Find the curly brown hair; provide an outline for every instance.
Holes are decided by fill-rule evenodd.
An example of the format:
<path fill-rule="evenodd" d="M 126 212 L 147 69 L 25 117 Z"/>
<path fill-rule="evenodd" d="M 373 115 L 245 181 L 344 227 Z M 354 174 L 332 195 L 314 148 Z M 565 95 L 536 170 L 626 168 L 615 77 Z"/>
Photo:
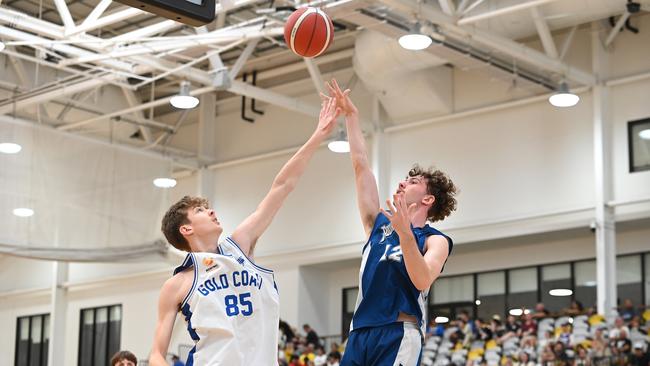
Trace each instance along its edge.
<path fill-rule="evenodd" d="M 181 233 L 179 228 L 183 225 L 191 223 L 187 217 L 188 210 L 198 207 L 210 208 L 207 199 L 200 197 L 185 196 L 169 208 L 162 220 L 161 230 L 170 244 L 177 249 L 189 252 L 191 251 L 189 244 L 185 237 Z"/>
<path fill-rule="evenodd" d="M 121 350 L 123 351 L 119 351 L 113 355 L 110 361 L 110 365 L 113 366 L 117 365 L 117 363 L 123 360 L 127 360 L 133 362 L 134 365 L 137 365 L 137 359 L 135 355 L 131 352 L 127 350 Z"/>
<path fill-rule="evenodd" d="M 451 214 L 451 212 L 456 210 L 457 206 L 457 201 L 455 196 L 458 192 L 458 188 L 454 184 L 447 174 L 432 167 L 424 169 L 416 163 L 408 173 L 408 177 L 421 176 L 427 180 L 427 192 L 435 197 L 435 201 L 431 208 L 427 212 L 427 219 L 433 222 L 442 220 Z"/>

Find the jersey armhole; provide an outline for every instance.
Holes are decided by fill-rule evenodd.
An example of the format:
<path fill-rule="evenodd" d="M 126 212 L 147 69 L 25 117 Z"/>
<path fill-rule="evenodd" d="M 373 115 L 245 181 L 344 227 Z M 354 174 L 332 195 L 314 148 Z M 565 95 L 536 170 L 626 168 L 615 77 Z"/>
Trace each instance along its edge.
<path fill-rule="evenodd" d="M 362 248 L 362 253 L 364 253 L 366 249 L 366 248 L 370 243 L 372 236 L 378 225 L 378 223 L 381 217 L 385 217 L 381 211 L 379 211 L 375 218 L 374 222 L 369 235 L 366 242 Z"/>
<path fill-rule="evenodd" d="M 196 261 L 196 259 L 192 253 L 191 253 L 187 256 L 190 257 L 191 255 L 191 264 L 189 264 L 185 267 L 187 268 L 191 265 L 193 268 L 193 278 L 192 285 L 190 289 L 184 298 L 180 305 L 180 309 L 182 309 L 189 300 L 195 289 L 197 284 L 198 278 L 198 267 Z M 175 272 L 175 274 L 177 273 L 179 272 Z"/>

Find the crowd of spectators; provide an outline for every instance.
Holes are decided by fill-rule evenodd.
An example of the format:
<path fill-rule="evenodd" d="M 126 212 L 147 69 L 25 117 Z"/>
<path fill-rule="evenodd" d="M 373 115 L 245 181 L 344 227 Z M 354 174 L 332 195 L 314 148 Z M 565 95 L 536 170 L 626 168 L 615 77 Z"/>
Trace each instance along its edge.
<path fill-rule="evenodd" d="M 596 313 L 593 308 L 584 309 L 579 302 L 574 301 L 570 307 L 557 314 L 553 314 L 546 310 L 544 304 L 538 304 L 533 311 L 523 311 L 521 316 L 508 315 L 504 322 L 500 315 L 494 315 L 487 321 L 483 319 L 471 319 L 469 313 L 463 312 L 457 318 L 446 324 L 431 323 L 428 332 L 429 341 L 425 346 L 423 365 L 488 365 L 525 366 L 540 365 L 544 366 L 623 365 L 638 365 L 649 366 L 650 356 L 648 348 L 650 325 L 650 311 L 644 307 L 634 307 L 631 301 L 626 300 L 612 324 L 608 324 L 603 316 Z"/>
<path fill-rule="evenodd" d="M 331 341 L 328 352 L 315 330 L 311 328 L 309 324 L 304 324 L 303 329 L 304 333 L 298 331 L 287 323 L 281 320 L 279 327 L 280 333 L 278 349 L 278 364 L 281 366 L 339 366 L 342 354 L 339 344 Z"/>

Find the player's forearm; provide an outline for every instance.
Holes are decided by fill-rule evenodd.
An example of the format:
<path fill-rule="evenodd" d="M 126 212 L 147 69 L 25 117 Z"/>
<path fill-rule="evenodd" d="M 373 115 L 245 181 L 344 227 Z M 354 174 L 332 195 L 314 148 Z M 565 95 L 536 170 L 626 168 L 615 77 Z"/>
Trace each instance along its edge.
<path fill-rule="evenodd" d="M 430 287 L 435 279 L 417 246 L 415 238 L 411 232 L 405 233 L 398 233 L 400 240 L 400 245 L 407 272 L 411 281 L 418 290 L 422 291 Z"/>
<path fill-rule="evenodd" d="M 283 167 L 277 175 L 272 185 L 275 188 L 283 188 L 289 191 L 293 190 L 299 179 L 307 167 L 309 161 L 322 142 L 326 137 L 323 132 L 316 130 L 309 139 L 294 155 Z"/>
<path fill-rule="evenodd" d="M 353 114 L 346 117 L 346 124 L 349 144 L 350 146 L 350 154 L 353 166 L 356 172 L 370 169 L 364 137 L 360 125 L 358 114 Z"/>

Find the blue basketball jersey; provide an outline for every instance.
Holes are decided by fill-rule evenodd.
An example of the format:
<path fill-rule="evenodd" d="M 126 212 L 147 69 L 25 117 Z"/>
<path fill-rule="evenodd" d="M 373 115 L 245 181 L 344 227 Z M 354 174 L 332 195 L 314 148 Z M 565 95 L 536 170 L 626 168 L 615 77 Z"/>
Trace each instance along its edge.
<path fill-rule="evenodd" d="M 425 318 L 427 299 L 429 290 L 419 291 L 410 280 L 402 255 L 399 238 L 388 219 L 383 213 L 379 213 L 376 219 L 369 238 L 363 248 L 362 261 L 359 280 L 359 289 L 356 306 L 351 325 L 350 331 L 367 327 L 376 327 L 396 322 L 400 312 L 416 316 L 423 335 L 425 331 Z M 450 237 L 428 225 L 420 228 L 411 228 L 420 252 L 424 254 L 426 239 L 432 235 L 442 235 L 447 239 L 449 247 L 449 254 L 451 254 L 453 243 Z"/>

